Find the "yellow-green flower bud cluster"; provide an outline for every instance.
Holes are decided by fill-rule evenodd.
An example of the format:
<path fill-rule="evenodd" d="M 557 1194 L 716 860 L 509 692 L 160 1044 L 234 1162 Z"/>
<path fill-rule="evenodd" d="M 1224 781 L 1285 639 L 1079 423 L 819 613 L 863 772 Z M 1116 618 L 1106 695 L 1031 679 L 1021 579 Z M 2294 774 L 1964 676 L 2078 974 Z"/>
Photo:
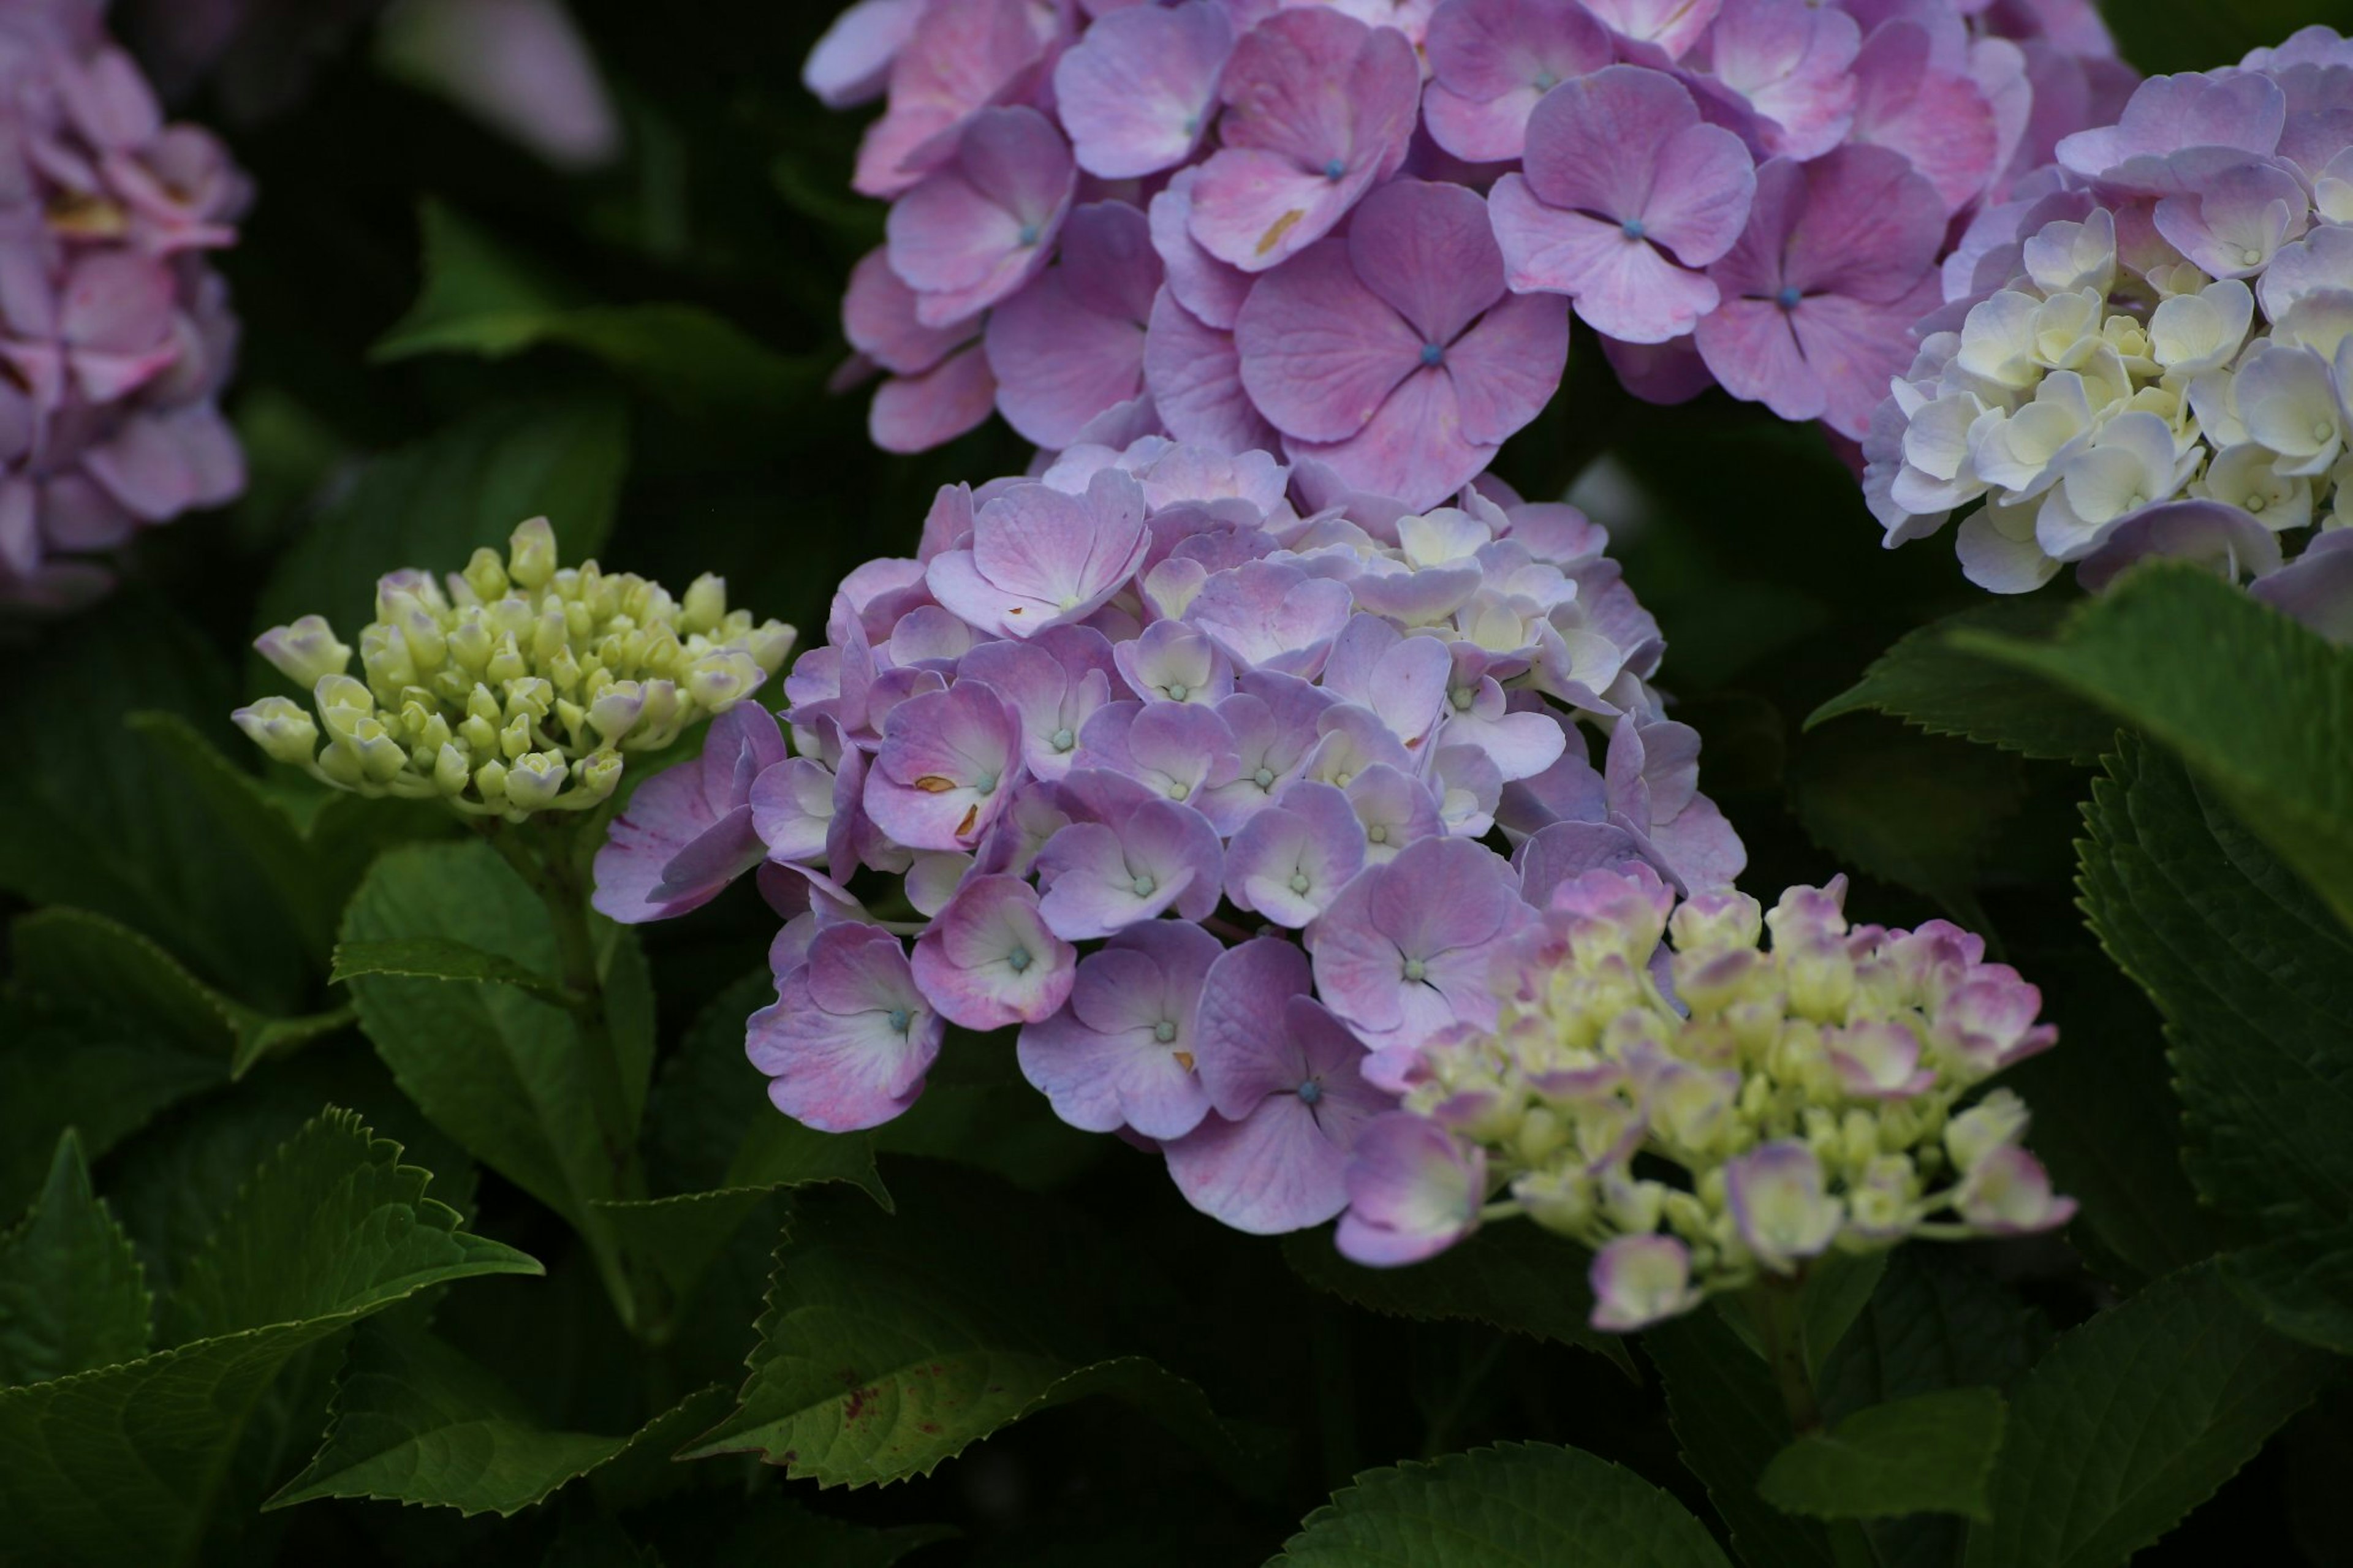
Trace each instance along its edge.
<path fill-rule="evenodd" d="M 1637 1326 L 1831 1250 L 1875 1251 L 1909 1237 L 2013 1234 L 2063 1224 L 2073 1210 L 2019 1142 L 2026 1110 L 2007 1089 L 1959 1107 L 1991 1074 L 2053 1043 L 2055 1029 L 2035 1022 L 2041 994 L 2007 966 L 1984 963 L 1982 941 L 1942 921 L 1911 932 L 1847 926 L 1840 909 L 1844 886 L 1791 889 L 1769 914 L 1745 894 L 1699 898 L 1682 903 L 1646 869 L 1588 873 L 1556 894 L 1545 927 L 1500 968 L 1507 989 L 1494 1030 L 1459 1028 L 1426 1045 L 1404 1077 L 1405 1106 L 1482 1148 L 1490 1180 L 1508 1188 L 1486 1215 L 1522 1212 L 1604 1254 L 1594 1276 L 1609 1327 Z"/>
<path fill-rule="evenodd" d="M 705 574 L 679 597 L 635 574 L 605 573 L 593 562 L 560 568 L 554 531 L 543 518 L 517 528 L 505 560 L 485 548 L 441 584 L 422 570 L 396 571 L 378 582 L 375 620 L 358 635 L 359 677 L 348 673 L 353 652 L 318 616 L 269 631 L 255 645 L 281 671 L 311 692 L 316 717 L 285 697 L 262 698 L 232 717 L 273 759 L 300 765 L 324 782 L 362 794 L 445 800 L 461 812 L 519 821 L 539 811 L 587 809 L 610 796 L 621 775 L 624 752 L 662 748 L 695 724 L 746 699 L 782 667 L 794 643 L 794 628 L 727 607 L 723 580 Z"/>

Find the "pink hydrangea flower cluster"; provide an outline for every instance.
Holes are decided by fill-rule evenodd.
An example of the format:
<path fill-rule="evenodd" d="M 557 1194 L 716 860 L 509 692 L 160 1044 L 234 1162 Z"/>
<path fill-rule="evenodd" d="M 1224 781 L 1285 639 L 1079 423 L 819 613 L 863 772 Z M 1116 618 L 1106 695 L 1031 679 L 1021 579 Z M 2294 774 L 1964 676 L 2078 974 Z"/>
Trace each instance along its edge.
<path fill-rule="evenodd" d="M 2093 590 L 2149 554 L 2200 560 L 2340 641 L 2353 636 L 2353 41 L 2316 26 L 2231 68 L 2147 80 L 2114 123 L 2062 139 L 2053 163 L 1978 217 L 1946 269 L 1947 306 L 1923 323 L 1923 352 L 1880 411 L 1867 446 L 1867 493 L 1892 545 L 1928 535 L 1966 508 L 1957 538 L 1966 574 L 1996 593 L 2029 592 L 2069 563 Z"/>
<path fill-rule="evenodd" d="M 233 498 L 244 486 L 242 452 L 216 400 L 231 369 L 237 334 L 223 280 L 203 260 L 205 251 L 231 244 L 250 189 L 216 139 L 195 125 L 169 124 L 138 66 L 105 36 L 93 5 L 59 1 L 10 6 L 0 26 L 0 605 L 65 608 L 103 592 L 111 577 L 90 556 L 122 544 L 139 528 Z"/>
<path fill-rule="evenodd" d="M 653 777 L 633 797 L 596 859 L 597 908 L 625 922 L 681 914 L 749 869 L 787 923 L 771 952 L 779 999 L 750 1020 L 748 1047 L 780 1110 L 814 1127 L 842 1131 L 886 1122 L 914 1103 L 950 1027 L 1018 1030 L 1019 1068 L 1068 1123 L 1155 1146 L 1195 1205 L 1248 1231 L 1284 1231 L 1328 1220 L 1346 1203 L 1342 1165 L 1356 1128 L 1392 1100 L 1362 1072 L 1368 1049 L 1408 1049 L 1457 1025 L 1495 1022 L 1488 957 L 1536 918 L 1556 885 L 1592 868 L 1638 865 L 1691 892 L 1724 890 L 1745 862 L 1737 837 L 1696 787 L 1698 736 L 1665 716 L 1650 681 L 1662 649 L 1657 628 L 1603 555 L 1604 533 L 1569 506 L 1525 503 L 1490 479 L 1424 511 L 1294 471 L 1261 450 L 1233 457 L 1147 435 L 1122 447 L 1075 445 L 1038 477 L 942 490 L 914 556 L 860 567 L 833 602 L 827 646 L 804 654 L 786 681 L 787 733 L 755 702 L 717 719 L 700 762 Z M 1597 768 L 1587 732 L 1607 737 Z"/>
<path fill-rule="evenodd" d="M 888 374 L 872 406 L 873 438 L 893 451 L 934 446 L 998 412 L 1045 449 L 1137 425 L 1187 441 L 1325 464 L 1349 486 L 1432 506 L 1476 476 L 1559 386 L 1571 310 L 1598 331 L 1622 379 L 1641 396 L 1677 402 L 1712 384 L 1857 439 L 1912 348 L 1909 327 L 1937 298 L 1936 268 L 1949 232 L 2046 160 L 2062 134 L 2107 117 L 2132 82 L 2087 0 L 1185 0 L 1176 5 L 991 0 L 863 0 L 841 17 L 809 60 L 808 85 L 837 105 L 888 95 L 862 145 L 854 186 L 892 203 L 885 244 L 855 269 L 843 314 L 862 365 Z"/>
<path fill-rule="evenodd" d="M 2007 966 L 1984 963 L 1984 942 L 1942 921 L 1910 932 L 1846 924 L 1842 884 L 1788 889 L 1770 912 L 1740 893 L 1677 897 L 1647 866 L 1588 871 L 1556 887 L 1541 917 L 1491 954 L 1493 1020 L 1453 1025 L 1416 1045 L 1383 1047 L 1363 1066 L 1366 1081 L 1403 1098 L 1358 1135 L 1345 1178 L 1352 1203 L 1336 1237 L 1344 1253 L 1370 1265 L 1410 1263 L 1455 1244 L 1484 1220 L 1522 1214 L 1592 1248 L 1593 1324 L 1620 1332 L 1643 1327 L 1767 1275 L 1790 1276 L 1828 1252 L 1876 1252 L 1908 1239 L 2018 1235 L 2062 1226 L 2075 1211 L 2021 1143 L 2029 1115 L 2007 1089 L 1975 1095 L 1988 1078 L 2055 1043 L 2055 1028 L 2037 1023 L 2041 994 Z"/>

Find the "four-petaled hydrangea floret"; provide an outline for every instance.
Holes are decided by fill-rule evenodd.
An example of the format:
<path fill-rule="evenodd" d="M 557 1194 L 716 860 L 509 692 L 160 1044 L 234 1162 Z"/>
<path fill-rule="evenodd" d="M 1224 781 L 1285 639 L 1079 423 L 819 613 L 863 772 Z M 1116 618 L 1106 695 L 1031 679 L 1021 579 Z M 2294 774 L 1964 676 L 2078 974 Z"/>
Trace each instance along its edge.
<path fill-rule="evenodd" d="M 2041 994 L 2008 966 L 1984 963 L 1982 940 L 1940 921 L 1911 932 L 1846 924 L 1842 884 L 1789 889 L 1769 913 L 1741 893 L 1696 896 L 1677 906 L 1672 890 L 1646 868 L 1588 872 L 1557 889 L 1544 925 L 1497 963 L 1500 1012 L 1493 1030 L 1457 1027 L 1413 1051 L 1382 1054 L 1376 1067 L 1405 1093 L 1400 1112 L 1453 1134 L 1460 1155 L 1421 1153 L 1413 1171 L 1362 1171 L 1362 1192 L 1407 1194 L 1395 1205 L 1356 1204 L 1364 1261 L 1401 1261 L 1394 1231 L 1422 1227 L 1420 1257 L 1469 1233 L 1481 1218 L 1521 1213 L 1594 1249 L 1595 1324 L 1625 1331 L 1686 1310 L 1706 1295 L 1797 1272 L 1823 1253 L 1880 1250 L 1907 1239 L 2020 1234 L 2062 1225 L 2074 1211 L 2020 1143 L 2027 1110 L 2006 1089 L 1971 1099 L 1989 1077 L 2055 1042 L 2055 1027 L 2036 1023 Z M 1453 1202 L 1460 1172 L 1473 1154 L 1493 1201 Z M 1375 1163 L 1403 1141 L 1373 1140 Z"/>
<path fill-rule="evenodd" d="M 353 652 L 317 615 L 269 630 L 255 645 L 281 672 L 313 693 L 316 719 L 286 697 L 265 697 L 232 717 L 270 756 L 354 793 L 444 799 L 462 812 L 518 821 L 538 811 L 586 809 L 609 796 L 622 773 L 622 752 L 665 747 L 692 725 L 744 700 L 782 666 L 796 636 L 791 627 L 727 608 L 723 581 L 705 574 L 679 600 L 660 585 L 632 574 L 607 574 L 593 562 L 559 569 L 554 534 L 543 518 L 517 528 L 505 562 L 485 548 L 442 586 L 423 571 L 400 570 L 379 580 L 375 620 L 359 634 L 360 678 L 347 673 Z"/>

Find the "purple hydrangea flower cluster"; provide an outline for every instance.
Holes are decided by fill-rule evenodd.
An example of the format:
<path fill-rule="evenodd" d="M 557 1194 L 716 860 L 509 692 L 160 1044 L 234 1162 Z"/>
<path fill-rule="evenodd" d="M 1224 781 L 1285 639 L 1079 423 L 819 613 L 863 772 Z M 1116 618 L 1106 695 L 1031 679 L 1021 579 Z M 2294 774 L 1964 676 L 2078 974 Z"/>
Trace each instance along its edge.
<path fill-rule="evenodd" d="M 58 1 L 11 6 L 0 21 L 0 113 L 6 132 L 0 163 L 0 604 L 55 611 L 102 594 L 111 578 L 90 556 L 122 544 L 140 528 L 234 498 L 244 486 L 243 454 L 216 400 L 231 369 L 237 332 L 222 279 L 202 259 L 206 251 L 231 244 L 250 188 L 214 136 L 192 124 L 169 124 L 138 66 L 106 37 L 95 5 Z"/>
<path fill-rule="evenodd" d="M 1560 385 L 1571 310 L 1597 330 L 1623 381 L 1643 397 L 1677 402 L 1712 385 L 1860 439 L 1889 379 L 1912 358 L 1911 324 L 1938 299 L 1936 266 L 1950 233 L 2045 161 L 2061 135 L 2107 117 L 2132 82 L 2087 0 L 1188 0 L 1168 5 L 991 0 L 861 0 L 839 19 L 809 60 L 808 85 L 833 104 L 889 99 L 864 138 L 853 185 L 892 204 L 885 244 L 855 269 L 843 310 L 857 368 L 888 374 L 871 408 L 873 438 L 893 451 L 935 446 L 997 412 L 1045 449 L 1134 430 L 1327 467 L 1344 485 L 1430 507 L 1467 484 Z"/>
<path fill-rule="evenodd" d="M 2095 591 L 2133 561 L 2157 554 L 2200 560 L 2339 641 L 2353 641 L 2353 460 L 2346 456 L 2353 421 L 2353 41 L 2315 26 L 2230 68 L 2147 80 L 2114 123 L 2060 140 L 2054 163 L 1979 215 L 1945 269 L 1947 305 L 1923 323 L 1923 352 L 1874 419 L 1865 485 L 1891 545 L 1929 535 L 1964 508 L 1957 545 L 1967 575 L 1995 593 L 2029 592 L 2069 564 Z"/>
<path fill-rule="evenodd" d="M 635 795 L 596 860 L 597 909 L 624 922 L 683 913 L 755 865 L 762 890 L 788 921 L 771 951 L 778 1001 L 751 1019 L 748 1047 L 783 1111 L 838 1131 L 883 1123 L 913 1104 L 949 1029 L 1018 1029 L 1019 1068 L 1065 1121 L 1158 1147 L 1191 1202 L 1241 1229 L 1278 1232 L 1325 1221 L 1345 1205 L 1343 1166 L 1356 1129 L 1393 1099 L 1363 1074 L 1369 1049 L 1407 1050 L 1456 1026 L 1495 1023 L 1488 957 L 1535 921 L 1556 886 L 1593 868 L 1637 865 L 1692 893 L 1725 890 L 1745 862 L 1737 837 L 1696 787 L 1698 741 L 1649 686 L 1663 647 L 1604 551 L 1605 535 L 1570 506 L 1525 503 L 1490 479 L 1425 511 L 1366 491 L 1325 490 L 1261 450 L 1233 457 L 1147 435 L 1122 447 L 1078 444 L 1037 477 L 941 491 L 915 558 L 870 562 L 841 584 L 824 646 L 804 655 L 786 680 L 787 736 L 762 706 L 744 702 L 716 721 L 700 762 L 654 777 Z M 1597 768 L 1587 731 L 1607 739 Z"/>
<path fill-rule="evenodd" d="M 1455 1244 L 1485 1220 L 1522 1214 L 1592 1248 L 1595 1327 L 1636 1330 L 1768 1275 L 1789 1276 L 1823 1253 L 1879 1251 L 1906 1240 L 2023 1234 L 2063 1225 L 2074 1210 L 2021 1142 L 2029 1115 L 2007 1089 L 1974 1095 L 1991 1075 L 2056 1043 L 2055 1028 L 2036 1023 L 2041 994 L 2008 966 L 1984 963 L 1984 942 L 1942 921 L 1909 932 L 1846 924 L 1842 886 L 1790 889 L 1770 912 L 1739 893 L 1677 897 L 1649 867 L 1589 870 L 1564 882 L 1466 984 L 1490 987 L 1493 1015 L 1377 1051 L 1360 1068 L 1369 1085 L 1399 1092 L 1403 1102 L 1361 1130 L 1344 1176 L 1351 1203 L 1336 1236 L 1342 1251 L 1368 1265 L 1411 1263 Z"/>

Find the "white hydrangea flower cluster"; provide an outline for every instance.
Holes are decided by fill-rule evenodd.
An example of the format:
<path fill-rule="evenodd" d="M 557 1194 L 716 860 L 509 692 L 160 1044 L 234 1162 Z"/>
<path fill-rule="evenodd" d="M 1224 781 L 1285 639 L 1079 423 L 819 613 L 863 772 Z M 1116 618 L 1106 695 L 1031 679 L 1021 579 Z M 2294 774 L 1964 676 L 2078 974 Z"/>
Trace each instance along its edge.
<path fill-rule="evenodd" d="M 1942 921 L 1909 932 L 1845 922 L 1842 884 L 1788 889 L 1770 913 L 1743 893 L 1695 896 L 1677 907 L 1671 889 L 1641 873 L 1590 872 L 1556 891 L 1544 932 L 1496 973 L 1517 977 L 1493 1031 L 1461 1030 L 1420 1048 L 1401 1075 L 1405 1110 L 1452 1133 L 1473 1194 L 1505 1189 L 1461 1224 L 1519 1212 L 1594 1249 L 1595 1325 L 1623 1332 L 1687 1310 L 1708 1294 L 1742 1289 L 1764 1274 L 1789 1276 L 1823 1253 L 1880 1251 L 1907 1239 L 2021 1234 L 2063 1224 L 2074 1210 L 2021 1142 L 2027 1108 L 2006 1089 L 1956 1109 L 1996 1072 L 2055 1043 L 2055 1027 L 2036 1022 L 2041 993 L 2008 966 L 1983 963 L 1983 941 Z M 1656 1180 L 1654 1161 L 1682 1168 L 1682 1180 Z"/>
<path fill-rule="evenodd" d="M 2238 577 L 2280 565 L 2279 535 L 2353 522 L 2353 459 L 2346 456 L 2353 395 L 2353 227 L 2322 226 L 2267 253 L 2251 244 L 2242 254 L 2262 270 L 2218 279 L 2179 259 L 2138 273 L 2120 265 L 2114 216 L 2101 208 L 2081 221 L 2051 221 L 2023 244 L 2023 275 L 1970 308 L 1957 330 L 1932 333 L 1874 431 L 1870 498 L 1893 545 L 1933 532 L 1958 508 L 1983 501 L 1960 525 L 1957 548 L 1968 577 L 1996 593 L 2031 592 L 2071 563 L 2094 588 L 2130 561 L 2154 552 L 2208 558 Z"/>
<path fill-rule="evenodd" d="M 231 716 L 274 760 L 300 765 L 324 783 L 364 795 L 445 800 L 463 813 L 520 821 L 540 810 L 584 810 L 609 797 L 622 773 L 622 752 L 655 750 L 754 693 L 785 661 L 796 638 L 793 627 L 727 608 L 724 581 L 706 574 L 677 599 L 656 582 L 586 564 L 559 569 L 555 536 L 543 517 L 516 529 L 505 561 L 485 548 L 441 586 L 426 572 L 403 569 L 379 580 L 374 621 L 358 639 L 364 679 L 346 674 L 353 650 L 315 614 L 267 632 L 255 646 L 276 668 L 312 693 L 318 720 L 285 696 L 264 697 Z"/>

